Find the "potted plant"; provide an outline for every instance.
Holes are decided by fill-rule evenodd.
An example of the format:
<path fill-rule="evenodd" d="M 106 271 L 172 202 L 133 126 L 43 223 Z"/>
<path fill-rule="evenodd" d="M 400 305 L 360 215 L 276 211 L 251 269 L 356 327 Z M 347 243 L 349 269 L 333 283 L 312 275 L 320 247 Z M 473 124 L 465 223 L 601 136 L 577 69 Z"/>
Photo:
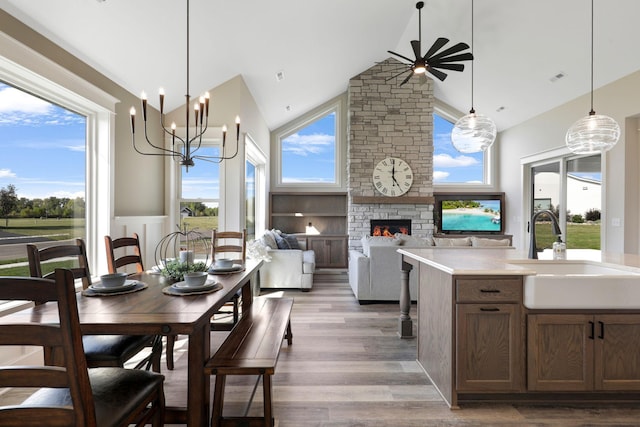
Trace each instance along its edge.
<path fill-rule="evenodd" d="M 207 271 L 209 266 L 204 262 L 182 262 L 176 259 L 167 262 L 161 272 L 163 276 L 168 277 L 176 281 L 184 281 L 184 273 Z"/>

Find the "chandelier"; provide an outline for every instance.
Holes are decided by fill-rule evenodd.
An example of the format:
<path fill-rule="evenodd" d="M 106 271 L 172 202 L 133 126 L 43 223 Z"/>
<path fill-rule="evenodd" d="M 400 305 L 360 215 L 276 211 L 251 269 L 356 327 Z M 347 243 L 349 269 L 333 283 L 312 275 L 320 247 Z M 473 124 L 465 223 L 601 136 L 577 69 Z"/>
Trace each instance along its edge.
<path fill-rule="evenodd" d="M 492 145 L 496 137 L 496 126 L 492 119 L 476 112 L 473 106 L 474 72 L 475 52 L 473 52 L 474 36 L 474 2 L 472 0 L 471 5 L 471 49 L 474 54 L 474 58 L 471 63 L 471 108 L 469 114 L 462 117 L 455 123 L 451 133 L 451 140 L 454 147 L 458 151 L 462 153 L 475 153 L 485 151 Z"/>
<path fill-rule="evenodd" d="M 176 124 L 172 123 L 169 129 L 164 122 L 164 89 L 160 88 L 159 93 L 160 123 L 162 134 L 171 136 L 171 148 L 166 148 L 164 143 L 152 143 L 147 132 L 147 98 L 144 91 L 141 96 L 141 106 L 144 125 L 144 138 L 149 146 L 153 151 L 143 151 L 136 145 L 135 128 L 135 121 L 136 111 L 134 107 L 130 108 L 132 143 L 136 152 L 143 155 L 171 157 L 181 165 L 185 166 L 187 173 L 189 168 L 195 165 L 194 159 L 217 163 L 234 158 L 238 154 L 240 130 L 240 117 L 236 117 L 235 125 L 236 129 L 236 146 L 233 154 L 225 154 L 227 128 L 225 124 L 222 128 L 222 140 L 220 156 L 210 156 L 198 154 L 202 144 L 202 138 L 208 128 L 210 97 L 209 91 L 200 97 L 193 105 L 194 129 L 194 135 L 190 136 L 191 123 L 190 118 L 190 110 L 191 98 L 189 94 L 189 55 L 190 51 L 189 36 L 189 0 L 186 0 L 186 16 L 187 20 L 186 43 L 186 79 L 185 112 L 186 120 L 184 137 L 176 135 Z"/>
<path fill-rule="evenodd" d="M 596 114 L 593 107 L 593 45 L 594 1 L 591 1 L 591 109 L 588 116 L 582 118 L 575 122 L 569 129 L 566 134 L 566 144 L 569 150 L 577 154 L 592 154 L 609 150 L 617 143 L 620 136 L 620 128 L 617 122 L 609 116 Z"/>

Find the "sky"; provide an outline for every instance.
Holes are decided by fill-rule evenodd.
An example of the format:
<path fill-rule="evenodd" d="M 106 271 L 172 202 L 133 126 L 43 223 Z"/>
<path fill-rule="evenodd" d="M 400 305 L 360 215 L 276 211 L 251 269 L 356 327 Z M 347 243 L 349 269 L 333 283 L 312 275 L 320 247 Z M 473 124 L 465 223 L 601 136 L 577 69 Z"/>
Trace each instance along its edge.
<path fill-rule="evenodd" d="M 52 197 L 67 198 L 85 197 L 85 117 L 78 115 L 0 82 L 0 188 L 6 188 L 10 184 L 14 185 L 19 198 L 24 197 L 30 199 Z"/>
<path fill-rule="evenodd" d="M 69 111 L 0 82 L 0 188 L 5 188 L 10 184 L 15 185 L 19 197 L 32 198 L 59 197 L 85 197 L 85 117 Z M 333 183 L 336 176 L 335 163 L 336 153 L 335 136 L 336 118 L 333 112 L 301 128 L 283 140 L 282 145 L 283 182 Z M 434 183 L 482 182 L 483 172 L 482 154 L 462 154 L 456 151 L 450 141 L 450 134 L 453 124 L 434 114 Z M 196 162 L 196 166 L 183 175 L 183 198 L 219 198 L 218 165 L 207 162 Z"/>

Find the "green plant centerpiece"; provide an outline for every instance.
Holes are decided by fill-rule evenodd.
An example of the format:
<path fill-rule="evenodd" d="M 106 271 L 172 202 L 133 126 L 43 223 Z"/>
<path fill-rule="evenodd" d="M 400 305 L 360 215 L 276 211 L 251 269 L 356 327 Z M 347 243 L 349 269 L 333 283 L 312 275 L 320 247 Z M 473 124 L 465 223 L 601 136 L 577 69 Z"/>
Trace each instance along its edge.
<path fill-rule="evenodd" d="M 178 231 L 169 234 L 162 239 L 158 244 L 155 251 L 155 255 L 156 261 L 162 275 L 176 281 L 184 281 L 184 273 L 194 272 L 207 271 L 211 265 L 210 256 L 210 239 L 205 238 L 198 230 L 188 230 L 186 223 L 182 229 L 178 226 Z"/>

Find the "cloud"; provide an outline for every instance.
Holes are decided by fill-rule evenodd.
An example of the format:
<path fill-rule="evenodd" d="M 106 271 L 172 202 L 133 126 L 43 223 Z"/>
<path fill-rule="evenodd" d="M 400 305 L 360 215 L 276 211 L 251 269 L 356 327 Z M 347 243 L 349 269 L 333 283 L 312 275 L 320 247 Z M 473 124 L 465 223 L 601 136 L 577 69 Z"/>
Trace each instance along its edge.
<path fill-rule="evenodd" d="M 324 151 L 328 148 L 334 147 L 335 143 L 335 137 L 327 134 L 317 134 L 301 135 L 296 133 L 289 136 L 282 141 L 282 150 L 295 155 L 303 156 L 307 156 L 311 154 L 318 154 Z"/>
<path fill-rule="evenodd" d="M 16 174 L 9 169 L 0 169 L 0 179 L 3 178 L 12 178 L 16 177 Z"/>
<path fill-rule="evenodd" d="M 466 167 L 474 165 L 478 163 L 478 160 L 474 158 L 469 156 L 461 155 L 454 157 L 448 154 L 439 154 L 434 156 L 433 160 L 434 168 Z"/>
<path fill-rule="evenodd" d="M 441 182 L 446 180 L 450 175 L 450 173 L 449 172 L 439 171 L 434 171 L 433 176 L 433 181 L 436 182 Z"/>
<path fill-rule="evenodd" d="M 0 85 L 0 113 L 24 113 L 44 115 L 48 115 L 52 106 L 50 103 L 15 88 L 7 86 L 1 87 Z"/>
<path fill-rule="evenodd" d="M 25 92 L 7 85 L 0 83 L 0 126 L 7 125 L 14 126 L 18 125 L 35 127 L 46 126 L 54 126 L 83 123 L 85 122 L 85 118 L 78 114 L 72 112 Z"/>

